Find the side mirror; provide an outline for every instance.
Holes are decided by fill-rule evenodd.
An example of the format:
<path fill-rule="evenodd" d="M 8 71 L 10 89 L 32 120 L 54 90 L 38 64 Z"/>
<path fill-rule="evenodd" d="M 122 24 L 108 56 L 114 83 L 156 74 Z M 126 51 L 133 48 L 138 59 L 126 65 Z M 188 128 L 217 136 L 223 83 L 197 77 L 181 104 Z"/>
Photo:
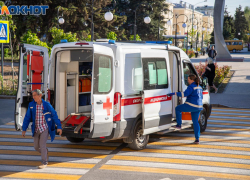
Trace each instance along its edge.
<path fill-rule="evenodd" d="M 202 89 L 205 90 L 207 89 L 207 85 L 208 81 L 206 77 L 202 78 Z"/>

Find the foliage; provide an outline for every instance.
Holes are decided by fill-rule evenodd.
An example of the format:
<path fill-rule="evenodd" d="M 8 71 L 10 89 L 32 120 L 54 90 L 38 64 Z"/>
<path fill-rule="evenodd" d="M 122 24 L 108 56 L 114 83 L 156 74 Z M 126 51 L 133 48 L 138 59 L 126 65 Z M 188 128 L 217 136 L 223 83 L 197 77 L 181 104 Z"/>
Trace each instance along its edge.
<path fill-rule="evenodd" d="M 7 80 L 12 83 L 11 84 L 10 86 L 6 85 L 3 86 L 3 88 L 2 88 L 2 84 L 4 84 L 4 81 L 2 76 L 0 73 L 0 95 L 16 95 L 17 91 L 17 84 L 18 84 L 17 80 L 13 80 L 11 79 Z M 14 83 L 15 88 L 13 90 L 13 88 L 12 84 Z"/>
<path fill-rule="evenodd" d="M 77 42 L 78 40 L 76 33 L 70 33 L 72 32 L 65 33 L 64 30 L 60 29 L 58 29 L 55 27 L 52 28 L 48 31 L 51 33 L 52 37 L 52 44 L 51 44 L 52 46 L 60 43 L 62 39 L 67 39 L 68 42 Z"/>
<path fill-rule="evenodd" d="M 222 67 L 217 65 L 219 64 L 215 63 L 215 75 L 214 82 L 215 86 L 217 86 L 218 88 L 219 84 L 221 84 L 224 79 L 228 74 L 230 71 L 231 67 L 226 65 L 222 66 Z M 200 61 L 199 65 L 194 65 L 194 66 L 196 70 L 200 77 L 203 73 L 204 73 L 207 65 L 206 63 L 201 63 Z"/>
<path fill-rule="evenodd" d="M 191 58 L 195 56 L 195 52 L 192 50 L 188 50 L 188 54 L 186 54 L 190 57 L 188 58 Z"/>
<path fill-rule="evenodd" d="M 182 48 L 183 51 L 186 52 L 186 48 Z"/>
<path fill-rule="evenodd" d="M 199 46 L 197 49 L 198 52 L 202 50 L 201 49 Z"/>
<path fill-rule="evenodd" d="M 125 0 L 117 0 L 117 6 L 116 6 L 118 10 L 117 12 L 121 15 L 127 16 L 127 21 L 123 24 L 121 28 L 125 29 L 125 36 L 129 38 L 131 34 L 134 34 L 135 11 L 136 9 L 136 26 L 137 31 L 136 31 L 143 40 L 156 40 L 158 37 L 158 28 L 163 29 L 160 33 L 160 38 L 166 32 L 166 28 L 165 27 L 166 21 L 164 17 L 164 13 L 167 14 L 170 12 L 166 9 L 168 9 L 168 5 L 165 0 L 142 0 L 138 1 L 134 0 L 133 1 Z M 148 24 L 144 23 L 144 19 L 146 16 L 150 16 L 151 20 L 152 21 Z M 150 7 L 145 4 L 139 4 L 142 3 L 150 3 L 153 9 L 152 11 Z"/>
<path fill-rule="evenodd" d="M 203 40 L 206 45 L 210 43 L 211 39 L 211 34 L 207 33 L 205 33 L 204 36 L 204 40 Z"/>
<path fill-rule="evenodd" d="M 117 40 L 117 34 L 114 32 L 112 31 L 107 34 L 107 39 L 113 40 Z"/>
<path fill-rule="evenodd" d="M 248 28 L 250 31 L 250 6 L 246 6 L 244 10 L 245 17 L 248 23 Z M 248 42 L 250 42 L 249 40 Z M 249 31 L 248 30 L 248 32 L 249 32 Z"/>
<path fill-rule="evenodd" d="M 227 10 L 227 8 L 224 13 L 224 17 L 223 30 L 223 36 L 225 40 L 232 40 L 234 37 L 235 30 L 234 25 L 234 20 L 232 16 L 228 14 L 230 13 Z"/>
<path fill-rule="evenodd" d="M 24 34 L 21 38 L 21 42 L 24 43 L 35 45 L 42 46 L 48 48 L 49 54 L 50 54 L 51 49 L 47 44 L 46 42 L 42 42 L 37 36 L 36 33 L 33 33 L 29 30 L 28 32 Z"/>
<path fill-rule="evenodd" d="M 235 20 L 234 26 L 235 28 L 235 37 L 241 40 L 245 37 L 247 32 L 249 29 L 248 23 L 245 16 L 244 15 L 244 11 L 242 11 L 242 7 L 240 5 L 237 9 L 236 7 Z M 240 35 L 237 34 L 240 33 Z"/>
<path fill-rule="evenodd" d="M 197 30 L 193 29 L 191 29 L 188 33 L 188 35 L 191 41 L 195 41 L 195 40 L 197 36 Z"/>
<path fill-rule="evenodd" d="M 142 41 L 139 35 L 137 33 L 136 36 L 136 41 Z M 130 35 L 129 40 L 133 41 L 134 39 L 134 35 Z"/>
<path fill-rule="evenodd" d="M 85 41 L 91 41 L 91 35 L 88 35 L 85 39 Z"/>

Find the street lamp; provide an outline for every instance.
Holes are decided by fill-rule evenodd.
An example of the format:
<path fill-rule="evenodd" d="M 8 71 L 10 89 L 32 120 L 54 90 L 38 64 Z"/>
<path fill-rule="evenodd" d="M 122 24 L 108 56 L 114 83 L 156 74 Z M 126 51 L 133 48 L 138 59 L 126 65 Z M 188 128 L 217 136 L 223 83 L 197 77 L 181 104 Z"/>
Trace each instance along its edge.
<path fill-rule="evenodd" d="M 93 43 L 94 37 L 94 22 L 93 17 L 94 19 L 94 13 L 100 10 L 101 9 L 96 9 L 98 10 L 94 11 L 94 1 L 96 0 L 92 0 L 91 13 L 91 40 Z M 113 20 L 113 14 L 109 11 L 105 13 L 104 17 L 106 21 L 109 21 Z"/>
<path fill-rule="evenodd" d="M 174 25 L 176 26 L 175 33 L 175 46 L 177 46 L 177 26 L 179 23 L 183 23 L 182 26 L 184 28 L 186 28 L 187 25 L 185 24 L 188 22 L 188 18 L 187 15 L 183 14 L 178 15 L 178 14 L 175 15 L 176 23 Z M 177 19 L 181 16 L 186 16 L 186 18 L 187 18 L 185 22 L 179 22 L 178 24 Z"/>
<path fill-rule="evenodd" d="M 159 13 L 158 27 L 158 40 L 160 40 L 159 36 L 160 38 L 160 21 L 161 13 L 166 11 L 171 12 L 172 16 L 173 15 L 173 12 L 170 10 L 166 9 L 162 9 Z M 169 20 L 167 23 L 167 25 L 169 25 L 170 27 L 171 23 L 170 18 Z M 172 19 L 174 17 L 171 18 Z"/>
<path fill-rule="evenodd" d="M 203 32 L 207 30 L 209 32 L 210 31 L 211 23 L 203 21 L 202 30 L 202 42 L 201 46 L 203 49 L 204 40 L 203 39 L 204 33 Z M 205 28 L 205 25 L 207 25 L 207 28 Z"/>
<path fill-rule="evenodd" d="M 134 11 L 135 15 L 134 24 L 134 41 L 136 41 L 136 28 L 137 30 L 136 25 L 137 11 L 138 8 L 143 5 L 149 6 L 151 8 L 151 12 L 153 10 L 152 6 L 148 3 L 142 3 L 144 2 L 140 3 L 139 3 Z M 151 21 L 150 17 L 148 16 L 144 18 L 144 22 L 147 24 L 149 24 Z"/>
<path fill-rule="evenodd" d="M 61 16 L 59 16 L 59 12 L 61 7 L 60 5 L 57 12 L 58 22 L 59 23 L 58 26 L 57 26 L 59 30 L 59 25 L 60 23 L 60 25 L 64 24 L 65 21 L 63 17 L 63 12 Z"/>

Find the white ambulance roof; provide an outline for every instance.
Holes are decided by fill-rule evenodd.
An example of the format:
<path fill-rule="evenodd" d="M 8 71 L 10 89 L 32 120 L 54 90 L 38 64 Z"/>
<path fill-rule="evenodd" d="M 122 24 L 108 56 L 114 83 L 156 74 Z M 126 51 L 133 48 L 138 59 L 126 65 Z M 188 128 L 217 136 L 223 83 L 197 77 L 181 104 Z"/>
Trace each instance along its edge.
<path fill-rule="evenodd" d="M 89 48 L 93 47 L 93 44 L 96 44 L 105 46 L 110 47 L 113 49 L 119 47 L 126 48 L 130 48 L 135 46 L 138 48 L 143 48 L 160 49 L 166 49 L 176 51 L 180 51 L 180 53 L 181 59 L 190 60 L 186 53 L 181 49 L 175 46 L 159 44 L 149 43 L 133 43 L 117 42 L 114 44 L 110 44 L 106 42 L 85 42 L 89 44 L 83 45 L 82 46 L 75 44 L 81 42 L 70 42 L 68 43 L 61 43 L 53 46 L 51 53 L 51 55 L 55 53 L 56 53 L 57 50 L 55 49 L 62 48 L 85 48 L 83 47 Z"/>

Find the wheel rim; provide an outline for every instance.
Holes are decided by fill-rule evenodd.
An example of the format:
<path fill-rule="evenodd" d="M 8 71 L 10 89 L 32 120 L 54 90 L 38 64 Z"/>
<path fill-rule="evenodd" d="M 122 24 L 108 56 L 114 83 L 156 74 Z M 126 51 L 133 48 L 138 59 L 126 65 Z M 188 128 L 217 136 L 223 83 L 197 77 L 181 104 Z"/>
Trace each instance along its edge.
<path fill-rule="evenodd" d="M 141 128 L 139 128 L 136 135 L 137 135 L 136 140 L 137 142 L 140 147 L 143 146 L 144 143 L 146 139 L 146 135 L 143 135 L 143 129 Z"/>
<path fill-rule="evenodd" d="M 200 122 L 202 126 L 205 126 L 206 120 L 206 118 L 203 112 L 200 116 Z"/>

